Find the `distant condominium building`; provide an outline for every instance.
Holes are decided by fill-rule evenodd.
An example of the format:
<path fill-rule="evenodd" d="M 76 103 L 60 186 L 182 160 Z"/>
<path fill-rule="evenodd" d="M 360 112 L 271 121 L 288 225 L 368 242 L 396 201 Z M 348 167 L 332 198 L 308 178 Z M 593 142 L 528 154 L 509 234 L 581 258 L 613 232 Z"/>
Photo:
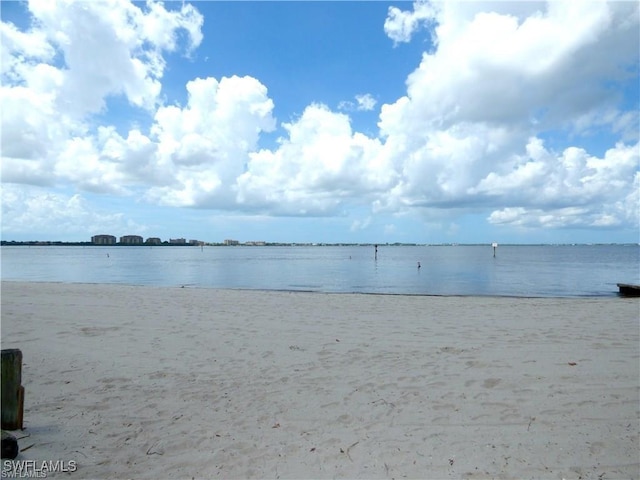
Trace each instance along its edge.
<path fill-rule="evenodd" d="M 143 237 L 136 235 L 126 235 L 120 237 L 120 244 L 127 245 L 139 245 L 143 244 Z"/>
<path fill-rule="evenodd" d="M 149 237 L 145 242 L 146 244 L 151 245 L 161 245 L 162 243 L 161 239 L 157 237 Z"/>
<path fill-rule="evenodd" d="M 176 239 L 170 239 L 169 242 L 172 245 L 186 245 L 186 239 L 184 238 L 178 238 Z"/>
<path fill-rule="evenodd" d="M 91 237 L 91 242 L 96 245 L 115 245 L 116 243 L 116 237 L 112 235 L 102 234 L 98 235 L 95 235 Z"/>
<path fill-rule="evenodd" d="M 237 240 L 229 239 L 225 239 L 224 241 L 224 245 L 232 246 L 239 245 L 239 241 Z"/>

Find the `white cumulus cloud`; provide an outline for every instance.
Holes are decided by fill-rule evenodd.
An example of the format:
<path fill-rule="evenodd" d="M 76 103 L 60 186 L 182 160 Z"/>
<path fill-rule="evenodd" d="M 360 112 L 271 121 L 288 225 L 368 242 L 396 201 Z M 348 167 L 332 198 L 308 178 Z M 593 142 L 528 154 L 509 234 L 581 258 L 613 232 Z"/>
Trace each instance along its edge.
<path fill-rule="evenodd" d="M 381 143 L 360 133 L 352 131 L 348 116 L 330 111 L 325 105 L 315 104 L 307 107 L 300 118 L 293 122 L 283 124 L 289 138 L 281 138 L 279 147 L 274 150 L 264 149 L 250 154 L 247 171 L 239 177 L 237 183 L 239 204 L 250 208 L 263 209 L 275 214 L 293 215 L 326 214 L 338 212 L 341 207 L 357 198 L 361 202 L 379 194 L 392 186 L 394 179 L 394 170 L 381 151 Z"/>
<path fill-rule="evenodd" d="M 413 11 L 404 11 L 394 6 L 389 8 L 387 18 L 384 24 L 384 31 L 396 44 L 402 42 L 409 42 L 417 29 L 434 19 L 436 11 L 433 5 L 423 0 L 420 0 L 413 3 Z"/>
<path fill-rule="evenodd" d="M 638 2 L 414 2 L 410 11 L 392 7 L 382 28 L 395 43 L 408 42 L 419 28 L 428 29 L 431 42 L 395 100 L 379 107 L 378 133 L 366 135 L 354 129 L 349 113 L 377 109 L 376 97 L 366 92 L 339 104 L 337 112 L 318 102 L 307 106 L 300 116 L 278 126 L 265 82 L 249 76 L 191 78 L 184 85 L 188 99 L 182 104 L 161 99 L 167 51 L 190 55 L 202 43 L 202 15 L 189 3 L 172 10 L 160 2 L 61 2 L 29 2 L 32 26 L 27 30 L 2 22 L 2 115 L 1 135 L 3 184 L 59 186 L 103 194 L 134 195 L 150 203 L 180 207 L 194 207 L 277 216 L 344 215 L 353 207 L 394 214 L 421 213 L 426 222 L 463 212 L 484 212 L 490 224 L 545 228 L 579 227 L 584 228 L 638 227 L 639 180 L 637 86 L 640 22 Z M 123 130 L 97 120 L 115 95 L 148 118 L 150 126 Z M 68 209 L 90 222 L 78 197 L 39 197 L 40 201 Z M 264 147 L 262 136 L 281 127 L 282 135 L 274 146 Z M 351 229 L 365 229 L 373 220 L 361 213 Z M 31 219 L 12 210 L 16 225 Z M 21 199 L 3 192 L 8 207 Z M 28 211 L 47 214 L 33 204 Z"/>
<path fill-rule="evenodd" d="M 377 102 L 374 97 L 370 94 L 360 94 L 355 96 L 358 106 L 358 110 L 369 111 L 373 110 Z"/>
<path fill-rule="evenodd" d="M 407 77 L 407 95 L 381 107 L 379 126 L 385 151 L 400 174 L 397 185 L 376 201 L 376 208 L 394 211 L 413 207 L 475 210 L 498 207 L 490 217 L 491 223 L 507 223 L 513 218 L 538 218 L 540 227 L 572 226 L 637 225 L 637 206 L 626 199 L 634 190 L 634 175 L 638 171 L 637 114 L 625 107 L 622 92 L 638 73 L 638 5 L 634 3 L 599 3 L 565 2 L 534 3 L 521 6 L 513 2 L 447 2 L 430 9 L 420 3 L 414 4 L 414 12 L 390 13 L 388 21 L 410 26 L 401 31 L 412 31 L 428 15 L 435 23 L 434 50 L 424 53 L 419 67 Z M 619 143 L 599 158 L 580 145 L 591 135 L 606 135 Z M 542 138 L 550 132 L 567 139 L 560 155 L 546 149 Z"/>
<path fill-rule="evenodd" d="M 109 96 L 123 96 L 131 105 L 153 111 L 158 103 L 165 63 L 161 52 L 177 50 L 179 30 L 186 30 L 187 52 L 198 46 L 201 40 L 202 16 L 190 5 L 184 4 L 179 11 L 169 11 L 160 3 L 150 1 L 144 7 L 128 2 L 91 2 L 66 0 L 58 2 L 29 2 L 28 7 L 32 22 L 31 30 L 20 32 L 14 24 L 2 22 L 2 85 L 0 91 L 3 112 L 2 121 L 2 181 L 41 184 L 64 180 L 88 185 L 98 181 L 86 179 L 82 172 L 97 167 L 95 154 L 88 153 L 95 148 L 96 140 L 84 138 L 91 131 L 90 120 L 92 115 L 103 111 Z M 77 170 L 68 164 L 70 154 L 85 154 L 78 161 Z M 110 170 L 110 166 L 100 165 L 95 172 L 96 176 Z"/>
<path fill-rule="evenodd" d="M 94 232 L 132 231 L 141 233 L 147 231 L 146 226 L 132 221 L 126 217 L 125 213 L 105 211 L 96 208 L 80 194 L 71 194 L 52 191 L 38 187 L 9 185 L 3 185 L 0 191 L 0 196 L 2 203 L 2 226 L 4 234 L 19 235 L 25 236 L 32 233 L 46 235 L 52 231 L 62 231 L 68 240 L 81 238 L 87 240 Z"/>
<path fill-rule="evenodd" d="M 348 100 L 342 101 L 338 104 L 338 109 L 344 111 L 372 111 L 377 103 L 377 101 L 371 94 L 368 93 L 364 94 L 359 94 L 355 95 L 354 99 L 355 101 Z"/>
<path fill-rule="evenodd" d="M 161 173 L 156 177 L 170 179 L 166 184 L 160 183 L 152 187 L 147 194 L 148 199 L 162 204 L 178 206 L 207 206 L 215 208 L 227 207 L 233 204 L 233 184 L 243 172 L 250 153 L 256 149 L 260 133 L 272 131 L 275 127 L 275 121 L 272 116 L 273 102 L 268 96 L 266 87 L 252 77 L 234 77 L 229 78 L 223 77 L 219 82 L 215 78 L 195 79 L 186 84 L 189 95 L 188 105 L 184 108 L 174 106 L 162 107 L 157 111 L 151 133 L 157 145 L 156 167 Z"/>

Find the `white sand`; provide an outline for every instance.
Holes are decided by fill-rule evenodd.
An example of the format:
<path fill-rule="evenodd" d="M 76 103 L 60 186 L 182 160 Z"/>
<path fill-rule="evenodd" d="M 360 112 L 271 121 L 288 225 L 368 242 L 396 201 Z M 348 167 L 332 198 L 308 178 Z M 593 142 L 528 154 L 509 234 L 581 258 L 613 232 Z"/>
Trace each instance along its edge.
<path fill-rule="evenodd" d="M 78 470 L 58 478 L 581 478 L 639 478 L 640 306 L 638 299 L 520 299 L 481 297 L 433 297 L 261 292 L 121 286 L 2 282 L 2 348 L 20 348 L 24 354 L 23 383 L 26 393 L 24 436 L 19 459 L 77 461 Z"/>

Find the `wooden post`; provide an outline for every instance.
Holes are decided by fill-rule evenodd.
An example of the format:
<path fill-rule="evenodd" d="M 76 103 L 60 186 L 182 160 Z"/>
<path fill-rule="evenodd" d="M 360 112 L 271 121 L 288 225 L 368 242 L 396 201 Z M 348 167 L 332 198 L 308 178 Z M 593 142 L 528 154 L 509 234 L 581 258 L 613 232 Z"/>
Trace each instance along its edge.
<path fill-rule="evenodd" d="M 21 384 L 22 352 L 18 349 L 3 349 L 1 352 L 1 428 L 8 430 L 17 430 L 23 428 L 24 396 L 24 388 Z"/>

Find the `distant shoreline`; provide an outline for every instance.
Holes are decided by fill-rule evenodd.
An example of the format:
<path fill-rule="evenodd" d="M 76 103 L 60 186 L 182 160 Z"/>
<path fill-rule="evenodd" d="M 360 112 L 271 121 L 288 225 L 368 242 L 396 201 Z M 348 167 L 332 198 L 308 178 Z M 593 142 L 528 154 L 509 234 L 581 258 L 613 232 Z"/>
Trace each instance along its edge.
<path fill-rule="evenodd" d="M 342 242 L 330 243 L 272 242 L 266 242 L 258 246 L 252 242 L 240 243 L 236 245 L 230 245 L 220 242 L 204 242 L 200 244 L 171 243 L 167 241 L 157 244 L 142 243 L 138 244 L 124 244 L 120 243 L 110 244 L 95 244 L 91 242 L 37 241 L 25 241 L 1 240 L 0 246 L 51 246 L 114 247 L 151 247 L 155 246 L 162 247 L 196 247 L 200 246 L 217 247 L 359 247 L 372 247 L 376 246 L 385 247 L 431 246 L 436 247 L 475 247 L 480 246 L 491 247 L 491 243 L 402 243 L 398 242 L 390 243 L 346 243 Z M 640 246 L 640 243 L 534 243 L 530 244 L 524 243 L 503 243 L 498 246 L 503 247 L 562 246 Z"/>

